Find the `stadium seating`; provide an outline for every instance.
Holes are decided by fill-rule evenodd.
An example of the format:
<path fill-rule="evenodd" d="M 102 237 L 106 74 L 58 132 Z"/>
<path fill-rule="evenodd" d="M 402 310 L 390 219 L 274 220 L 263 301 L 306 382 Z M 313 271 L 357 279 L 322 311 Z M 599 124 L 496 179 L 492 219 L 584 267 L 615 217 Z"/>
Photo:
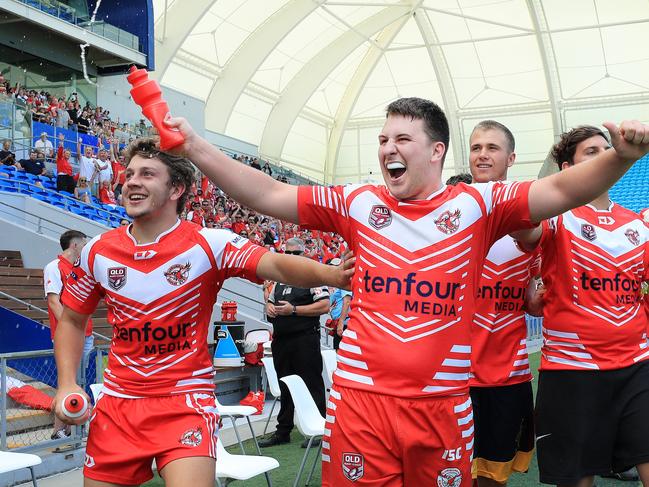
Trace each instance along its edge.
<path fill-rule="evenodd" d="M 647 190 L 649 178 L 649 156 L 645 156 L 643 159 L 639 160 L 611 190 L 610 193 L 611 200 L 620 205 L 633 211 L 638 212 L 643 209 L 649 207 L 649 193 Z"/>
<path fill-rule="evenodd" d="M 12 166 L 0 167 L 0 191 L 15 193 L 20 193 L 60 208 L 109 227 L 118 227 L 121 219 L 127 217 L 123 207 L 114 207 L 103 204 L 92 196 L 92 204 L 86 204 L 76 199 L 73 194 L 63 191 L 56 192 L 56 183 L 54 179 L 47 176 L 37 176 L 17 170 Z"/>

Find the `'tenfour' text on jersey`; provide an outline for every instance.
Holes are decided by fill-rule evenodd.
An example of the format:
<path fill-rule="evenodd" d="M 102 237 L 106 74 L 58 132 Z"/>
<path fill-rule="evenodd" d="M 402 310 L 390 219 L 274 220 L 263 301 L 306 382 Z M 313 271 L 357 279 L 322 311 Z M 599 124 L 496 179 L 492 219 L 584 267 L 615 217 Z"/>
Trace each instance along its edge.
<path fill-rule="evenodd" d="M 108 311 L 108 320 L 114 327 L 110 353 L 104 379 L 106 394 L 124 397 L 158 396 L 191 392 L 214 392 L 212 361 L 207 348 L 207 330 L 216 296 L 226 278 L 241 277 L 257 282 L 256 266 L 265 249 L 254 245 L 244 238 L 225 230 L 203 229 L 192 223 L 179 221 L 173 228 L 162 234 L 152 244 L 138 245 L 124 226 L 96 237 L 84 247 L 79 265 L 66 284 L 63 302 L 77 312 L 87 314 L 94 310 L 100 298 L 104 296 Z"/>
<path fill-rule="evenodd" d="M 445 187 L 425 200 L 398 201 L 384 187 L 351 185 L 343 187 L 300 187 L 298 195 L 299 222 L 306 227 L 337 232 L 346 239 L 357 258 L 350 317 L 340 348 L 334 382 L 345 387 L 401 397 L 418 397 L 455 394 L 468 392 L 471 350 L 470 324 L 473 316 L 475 291 L 487 250 L 500 237 L 515 230 L 530 227 L 527 195 L 530 183 L 489 183 L 466 186 Z"/>

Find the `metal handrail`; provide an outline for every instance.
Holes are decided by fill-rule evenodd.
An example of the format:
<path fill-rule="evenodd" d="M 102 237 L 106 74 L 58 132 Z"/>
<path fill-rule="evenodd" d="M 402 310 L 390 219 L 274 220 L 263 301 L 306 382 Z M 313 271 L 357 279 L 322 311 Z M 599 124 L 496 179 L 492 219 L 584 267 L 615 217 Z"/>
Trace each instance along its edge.
<path fill-rule="evenodd" d="M 42 313 L 45 315 L 48 315 L 48 312 L 28 302 L 22 300 L 16 297 L 2 291 L 0 291 L 0 296 L 2 296 L 11 300 L 19 303 L 26 306 L 30 309 L 33 309 Z"/>

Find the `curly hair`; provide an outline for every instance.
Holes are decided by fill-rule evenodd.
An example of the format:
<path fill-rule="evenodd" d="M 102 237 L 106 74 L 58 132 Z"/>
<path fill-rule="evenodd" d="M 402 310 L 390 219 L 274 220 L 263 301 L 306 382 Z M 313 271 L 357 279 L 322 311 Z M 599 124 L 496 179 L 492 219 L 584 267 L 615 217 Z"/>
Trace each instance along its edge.
<path fill-rule="evenodd" d="M 133 157 L 137 155 L 147 158 L 154 158 L 160 161 L 167 167 L 169 174 L 169 183 L 170 187 L 176 187 L 183 186 L 185 190 L 177 202 L 177 213 L 181 214 L 185 206 L 191 186 L 195 182 L 196 174 L 193 164 L 187 158 L 159 150 L 159 138 L 155 137 L 144 137 L 136 139 L 129 144 L 125 151 L 125 167 L 127 167 Z"/>
<path fill-rule="evenodd" d="M 578 144 L 587 139 L 599 135 L 609 142 L 607 135 L 600 129 L 596 127 L 587 125 L 583 125 L 574 128 L 567 132 L 562 133 L 558 142 L 551 148 L 551 154 L 560 171 L 564 162 L 566 162 L 570 165 L 574 165 L 574 158 L 576 150 Z"/>

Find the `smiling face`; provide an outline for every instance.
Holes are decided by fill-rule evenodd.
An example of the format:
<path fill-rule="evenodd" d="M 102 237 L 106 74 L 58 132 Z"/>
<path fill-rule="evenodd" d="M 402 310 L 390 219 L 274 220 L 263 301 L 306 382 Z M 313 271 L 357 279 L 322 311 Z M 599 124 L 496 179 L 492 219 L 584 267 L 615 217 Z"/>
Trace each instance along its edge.
<path fill-rule="evenodd" d="M 184 187 L 171 186 L 168 168 L 160 161 L 153 157 L 149 158 L 136 155 L 130 161 L 125 173 L 125 183 L 123 187 L 123 203 L 129 217 L 139 219 L 154 218 L 160 215 L 170 213 L 176 214 L 177 201 L 184 191 Z"/>
<path fill-rule="evenodd" d="M 387 118 L 379 137 L 379 146 L 378 157 L 383 177 L 387 187 L 392 195 L 399 200 L 418 199 L 424 199 L 440 188 L 441 183 L 440 179 L 445 147 L 442 142 L 432 141 L 429 135 L 425 132 L 423 120 L 395 114 L 391 114 Z"/>
<path fill-rule="evenodd" d="M 510 151 L 509 144 L 505 135 L 501 130 L 495 129 L 476 129 L 472 134 L 470 140 L 470 169 L 474 182 L 480 183 L 506 180 L 508 168 L 512 166 L 516 156 L 514 152 Z"/>

